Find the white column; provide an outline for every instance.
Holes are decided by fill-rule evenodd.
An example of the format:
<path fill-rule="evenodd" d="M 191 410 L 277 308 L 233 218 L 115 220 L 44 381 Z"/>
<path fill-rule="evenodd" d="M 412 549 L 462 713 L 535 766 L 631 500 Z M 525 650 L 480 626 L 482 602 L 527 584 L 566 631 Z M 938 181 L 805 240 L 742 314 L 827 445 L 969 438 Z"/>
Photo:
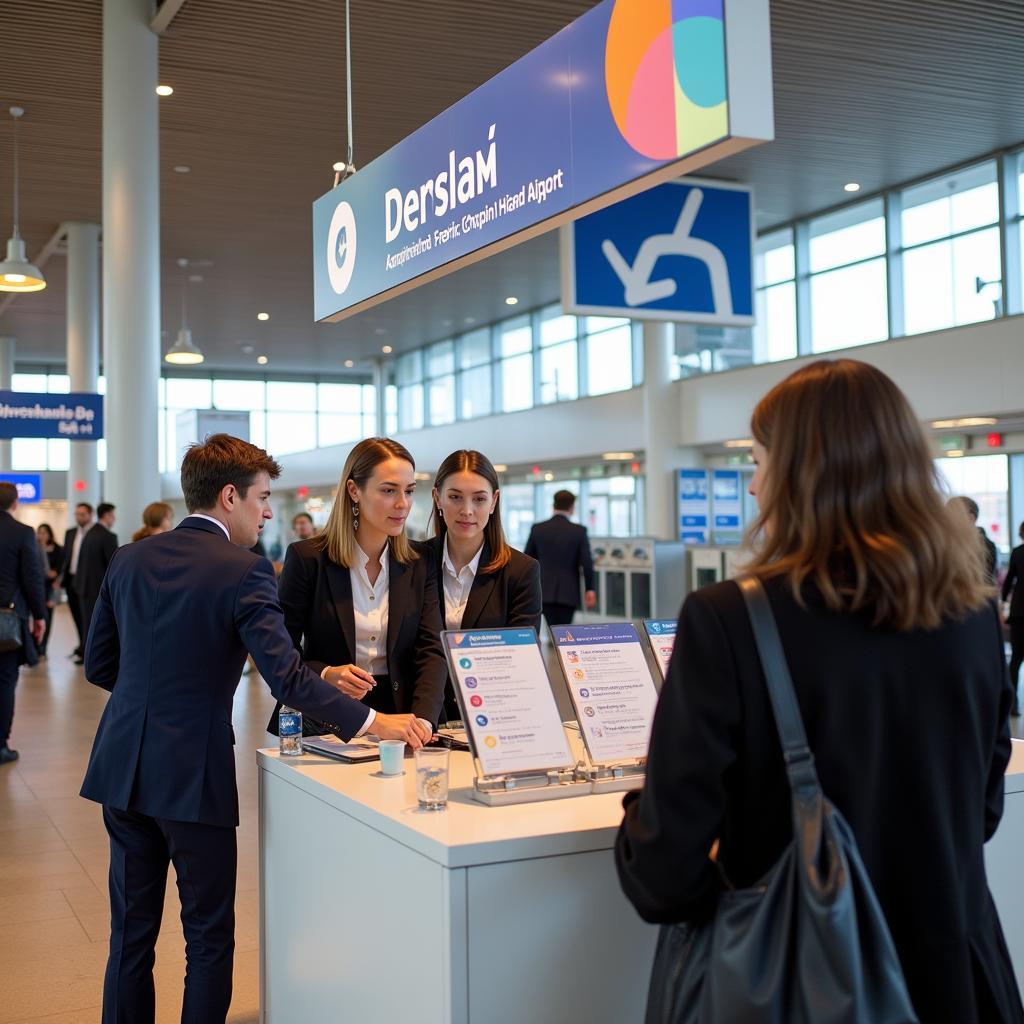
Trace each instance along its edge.
<path fill-rule="evenodd" d="M 16 345 L 16 339 L 11 336 L 0 336 L 0 390 L 11 390 L 14 369 Z M 7 472 L 12 471 L 11 440 L 1 440 L 0 445 L 0 470 Z"/>
<path fill-rule="evenodd" d="M 375 390 L 376 412 L 376 435 L 382 437 L 387 436 L 386 395 L 387 374 L 384 360 L 376 358 L 373 362 L 373 374 L 372 379 Z"/>
<path fill-rule="evenodd" d="M 146 504 L 160 498 L 158 459 L 158 388 L 160 365 L 159 111 L 155 91 L 158 73 L 158 38 L 149 28 L 153 0 L 104 0 L 103 47 L 103 364 L 107 383 L 105 407 L 107 450 L 104 499 L 118 506 L 119 535 L 127 538 L 141 522 L 141 513 Z"/>
<path fill-rule="evenodd" d="M 99 359 L 99 305 L 100 301 L 99 252 L 100 227 L 95 224 L 75 222 L 66 225 L 68 250 L 67 263 L 67 363 L 71 391 L 96 393 L 98 385 Z M 97 459 L 97 443 L 92 441 L 71 441 L 70 446 L 70 467 L 67 476 L 67 497 L 69 518 L 76 503 L 84 501 L 95 506 L 100 499 L 100 480 Z"/>

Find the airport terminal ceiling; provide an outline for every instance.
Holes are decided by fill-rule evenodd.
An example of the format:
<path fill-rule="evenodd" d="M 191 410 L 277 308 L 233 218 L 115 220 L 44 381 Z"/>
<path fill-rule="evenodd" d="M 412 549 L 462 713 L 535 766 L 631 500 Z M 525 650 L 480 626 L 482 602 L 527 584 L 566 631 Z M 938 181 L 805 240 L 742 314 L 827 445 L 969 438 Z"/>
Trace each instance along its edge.
<path fill-rule="evenodd" d="M 396 353 L 508 315 L 505 297 L 514 294 L 525 311 L 559 297 L 557 237 L 549 234 L 335 326 L 312 322 L 310 204 L 332 184 L 332 164 L 345 156 L 343 0 L 313 0 L 283 5 L 273 0 L 185 0 L 160 41 L 161 80 L 176 90 L 160 102 L 161 183 L 164 347 L 179 327 L 182 274 L 175 261 L 189 258 L 189 323 L 211 369 L 257 372 L 256 355 L 266 353 L 275 372 L 339 372 L 350 357 L 358 367 L 388 344 Z M 1016 74 L 1024 41 L 1024 6 L 1017 0 L 829 0 L 771 0 L 777 140 L 708 168 L 706 174 L 754 183 L 760 230 L 844 202 L 843 183 L 856 179 L 865 195 L 1020 142 L 1024 113 L 1024 76 Z M 31 256 L 38 253 L 63 221 L 101 219 L 101 0 L 54 0 L 33 4 L 0 0 L 0 210 L 6 219 L 11 182 L 9 105 L 26 107 L 22 136 L 22 229 Z M 352 0 L 354 141 L 356 166 L 365 164 L 592 6 L 588 0 L 443 0 Z M 0 306 L 0 333 L 16 336 L 19 361 L 64 363 L 64 259 L 58 253 L 46 263 L 47 291 Z"/>

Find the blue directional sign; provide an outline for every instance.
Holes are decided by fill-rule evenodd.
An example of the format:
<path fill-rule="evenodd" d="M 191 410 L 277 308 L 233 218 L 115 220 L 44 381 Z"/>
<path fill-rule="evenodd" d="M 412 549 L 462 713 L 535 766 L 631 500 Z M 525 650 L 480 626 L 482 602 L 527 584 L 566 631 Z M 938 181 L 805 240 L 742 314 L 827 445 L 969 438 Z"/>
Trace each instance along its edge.
<path fill-rule="evenodd" d="M 751 325 L 754 321 L 753 254 L 753 199 L 749 187 L 694 179 L 685 179 L 664 184 L 573 222 L 562 230 L 562 267 L 563 305 L 567 313 L 620 316 L 728 325 Z"/>
<path fill-rule="evenodd" d="M 42 499 L 42 478 L 40 474 L 13 473 L 0 473 L 0 481 L 14 484 L 17 490 L 19 502 L 23 504 L 32 504 L 39 503 Z"/>
<path fill-rule="evenodd" d="M 59 394 L 20 392 L 0 390 L 0 439 L 25 438 L 60 438 L 83 441 L 95 441 L 103 438 L 103 396 L 91 393 L 73 393 Z"/>

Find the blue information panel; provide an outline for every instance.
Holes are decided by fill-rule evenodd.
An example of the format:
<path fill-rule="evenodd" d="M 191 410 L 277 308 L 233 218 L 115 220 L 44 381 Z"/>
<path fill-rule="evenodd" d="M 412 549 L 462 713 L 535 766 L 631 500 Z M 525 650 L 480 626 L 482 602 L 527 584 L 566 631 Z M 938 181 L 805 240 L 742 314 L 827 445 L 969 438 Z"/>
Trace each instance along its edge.
<path fill-rule="evenodd" d="M 58 394 L 19 392 L 0 390 L 0 439 L 25 438 L 63 438 L 71 440 L 96 441 L 103 437 L 103 396 L 90 393 L 74 393 Z"/>
<path fill-rule="evenodd" d="M 566 313 L 634 317 L 732 325 L 751 325 L 754 321 L 753 255 L 754 223 L 751 191 L 744 186 L 687 179 L 663 184 L 576 221 L 562 229 L 562 268 L 563 302 Z"/>
<path fill-rule="evenodd" d="M 23 504 L 33 504 L 42 501 L 42 479 L 40 474 L 10 473 L 0 473 L 0 481 L 12 483 L 17 487 L 19 502 Z"/>
<path fill-rule="evenodd" d="M 715 470 L 713 474 L 713 503 L 715 528 L 719 530 L 738 530 L 741 526 L 742 501 L 741 488 L 741 475 L 739 470 Z"/>
<path fill-rule="evenodd" d="M 690 544 L 706 544 L 709 526 L 710 506 L 708 472 L 704 470 L 692 469 L 680 469 L 678 473 L 678 509 L 679 539 Z"/>

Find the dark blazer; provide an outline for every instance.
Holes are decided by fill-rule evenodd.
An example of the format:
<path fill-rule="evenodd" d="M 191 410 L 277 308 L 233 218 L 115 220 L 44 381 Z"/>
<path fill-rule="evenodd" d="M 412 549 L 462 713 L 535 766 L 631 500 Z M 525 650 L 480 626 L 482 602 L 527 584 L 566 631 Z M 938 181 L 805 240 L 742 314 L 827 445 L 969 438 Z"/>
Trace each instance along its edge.
<path fill-rule="evenodd" d="M 38 652 L 28 626 L 29 616 L 45 620 L 47 587 L 44 582 L 43 555 L 37 541 L 35 532 L 30 526 L 20 523 L 7 511 L 0 511 L 0 603 L 6 605 L 13 602 L 21 624 L 22 644 L 19 663 L 33 665 L 38 663 Z"/>
<path fill-rule="evenodd" d="M 187 517 L 172 531 L 119 549 L 103 582 L 85 652 L 86 678 L 112 692 L 99 724 L 81 795 L 119 810 L 129 810 L 158 818 L 231 827 L 239 822 L 233 750 L 232 703 L 248 650 L 275 697 L 291 706 L 336 724 L 344 737 L 354 736 L 366 718 L 364 707 L 305 669 L 285 629 L 273 571 L 268 561 L 230 543 L 215 523 Z"/>
<path fill-rule="evenodd" d="M 548 520 L 532 525 L 524 553 L 540 562 L 543 603 L 568 605 L 577 608 L 581 607 L 579 575 L 582 568 L 586 590 L 594 590 L 594 572 L 589 540 L 586 528 L 572 522 L 563 515 L 556 514 Z"/>
<path fill-rule="evenodd" d="M 85 601 L 94 603 L 99 595 L 103 578 L 118 546 L 117 535 L 102 524 L 97 522 L 88 531 L 82 539 L 77 568 L 74 578 L 74 586 L 76 591 Z"/>
<path fill-rule="evenodd" d="M 1008 570 L 1002 586 L 1002 597 L 1003 601 L 1010 600 L 1008 620 L 1024 620 L 1024 544 L 1013 549 L 1010 556 Z"/>
<path fill-rule="evenodd" d="M 439 637 L 442 626 L 435 567 L 429 558 L 418 558 L 405 566 L 389 554 L 389 584 L 387 653 L 388 670 L 398 713 L 411 713 L 436 725 L 441 714 L 447 669 Z M 287 628 L 296 649 L 301 652 L 307 666 L 318 676 L 326 666 L 355 663 L 355 620 L 349 569 L 335 564 L 313 539 L 290 544 L 278 585 Z M 277 708 L 267 729 L 277 732 Z"/>
<path fill-rule="evenodd" d="M 997 582 L 998 553 L 996 546 L 982 527 L 978 527 L 977 530 L 983 549 L 986 575 L 986 579 L 988 583 L 994 586 Z"/>
<path fill-rule="evenodd" d="M 73 548 L 78 529 L 77 525 L 70 528 L 66 531 L 63 549 L 64 556 L 61 568 L 61 575 L 59 581 L 60 585 L 69 589 L 73 589 L 74 576 L 71 572 L 70 566 L 73 552 Z"/>
<path fill-rule="evenodd" d="M 872 628 L 869 615 L 831 613 L 811 591 L 802 609 L 781 581 L 766 583 L 824 791 L 850 823 L 891 930 L 920 1020 L 964 1023 L 1024 1020 L 1012 967 L 986 879 L 983 848 L 1002 815 L 1005 770 L 1010 751 L 1008 716 L 1013 697 L 1003 659 L 1001 628 L 994 604 L 931 632 Z M 748 617 L 738 586 L 728 581 L 691 593 L 681 611 L 675 648 L 654 721 L 645 789 L 625 798 L 626 813 L 615 851 L 623 890 L 646 920 L 665 922 L 699 917 L 711 909 L 721 884 L 708 854 L 714 840 L 720 838 L 719 863 L 734 886 L 753 886 L 772 865 L 792 836 L 789 796 L 782 755 Z"/>

